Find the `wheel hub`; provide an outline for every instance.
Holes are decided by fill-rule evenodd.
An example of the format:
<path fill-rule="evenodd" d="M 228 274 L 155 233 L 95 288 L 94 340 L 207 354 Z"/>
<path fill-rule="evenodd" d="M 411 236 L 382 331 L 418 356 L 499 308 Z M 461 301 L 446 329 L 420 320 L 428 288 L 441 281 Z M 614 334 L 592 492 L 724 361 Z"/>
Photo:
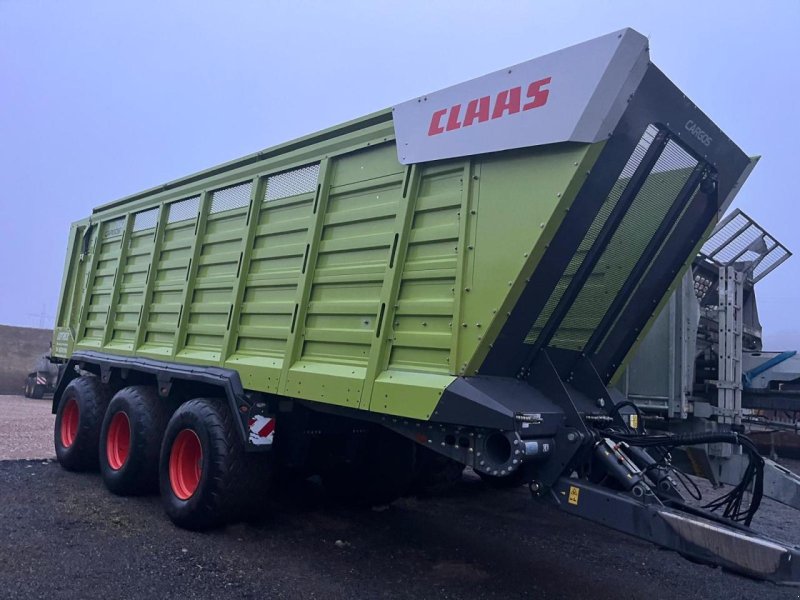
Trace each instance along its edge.
<path fill-rule="evenodd" d="M 201 442 L 195 431 L 191 429 L 183 429 L 176 437 L 171 448 L 169 464 L 169 477 L 172 491 L 180 500 L 187 500 L 193 495 L 199 486 L 202 470 L 202 460 L 203 456 Z"/>
<path fill-rule="evenodd" d="M 60 431 L 61 443 L 65 448 L 69 448 L 74 443 L 77 436 L 79 424 L 79 409 L 75 398 L 69 398 L 64 408 L 61 420 Z"/>
<path fill-rule="evenodd" d="M 131 432 L 129 418 L 125 412 L 119 411 L 112 418 L 109 428 L 106 443 L 106 451 L 108 463 L 111 468 L 118 471 L 124 465 L 128 458 L 130 447 Z"/>

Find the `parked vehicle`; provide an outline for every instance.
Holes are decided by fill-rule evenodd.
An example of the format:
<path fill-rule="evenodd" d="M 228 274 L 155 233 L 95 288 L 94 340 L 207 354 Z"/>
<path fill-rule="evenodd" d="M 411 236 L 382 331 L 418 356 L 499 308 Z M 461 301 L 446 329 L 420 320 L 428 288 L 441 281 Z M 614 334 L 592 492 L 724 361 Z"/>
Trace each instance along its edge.
<path fill-rule="evenodd" d="M 54 392 L 59 373 L 58 365 L 51 363 L 47 355 L 42 355 L 36 362 L 34 370 L 26 376 L 24 388 L 24 395 L 28 398 L 41 399 L 46 394 L 51 394 Z"/>
<path fill-rule="evenodd" d="M 747 439 L 730 430 L 707 435 L 673 436 L 647 434 L 635 406 L 609 385 L 694 255 L 699 243 L 749 173 L 749 158 L 649 60 L 647 38 L 627 29 L 446 89 L 99 207 L 72 227 L 52 349 L 67 365 L 54 396 L 56 454 L 67 470 L 99 469 L 109 490 L 124 495 L 159 490 L 168 516 L 180 526 L 201 530 L 268 509 L 261 499 L 270 484 L 316 474 L 333 497 L 363 505 L 389 502 L 433 472 L 468 466 L 491 481 L 522 483 L 563 510 L 750 576 L 796 583 L 800 566 L 798 549 L 764 539 L 747 528 L 760 500 L 761 458 Z M 753 465 L 740 485 L 705 511 L 685 504 L 676 486 L 668 449 L 707 441 L 741 447 Z"/>

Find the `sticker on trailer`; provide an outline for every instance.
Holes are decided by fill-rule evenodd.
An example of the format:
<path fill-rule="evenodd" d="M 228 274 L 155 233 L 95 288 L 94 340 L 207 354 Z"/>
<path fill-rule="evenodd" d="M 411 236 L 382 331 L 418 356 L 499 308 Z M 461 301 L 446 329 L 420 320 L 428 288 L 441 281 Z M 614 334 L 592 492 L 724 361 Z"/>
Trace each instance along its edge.
<path fill-rule="evenodd" d="M 572 505 L 577 506 L 579 503 L 580 488 L 574 486 L 570 486 L 569 488 L 568 503 Z"/>
<path fill-rule="evenodd" d="M 259 446 L 270 445 L 273 443 L 275 426 L 275 420 L 274 418 L 261 415 L 257 415 L 250 418 L 248 422 L 249 430 L 249 440 L 251 444 Z"/>
<path fill-rule="evenodd" d="M 608 138 L 626 108 L 628 99 L 640 82 L 649 63 L 648 43 L 646 38 L 634 30 L 625 29 L 400 104 L 392 108 L 400 163 L 408 164 L 567 141 L 592 143 Z"/>
<path fill-rule="evenodd" d="M 638 430 L 639 426 L 639 423 L 638 414 L 634 413 L 635 414 L 631 414 L 629 418 L 630 422 L 630 427 L 635 430 Z"/>

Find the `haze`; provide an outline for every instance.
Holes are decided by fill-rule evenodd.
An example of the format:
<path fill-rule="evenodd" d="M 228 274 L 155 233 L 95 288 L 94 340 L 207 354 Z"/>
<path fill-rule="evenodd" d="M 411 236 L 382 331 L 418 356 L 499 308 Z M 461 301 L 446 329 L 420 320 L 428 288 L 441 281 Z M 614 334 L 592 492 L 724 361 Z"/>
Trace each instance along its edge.
<path fill-rule="evenodd" d="M 89 215 L 92 207 L 214 165 L 524 60 L 630 25 L 651 38 L 651 59 L 747 153 L 764 157 L 735 202 L 791 250 L 800 252 L 796 183 L 800 38 L 800 3 L 793 1 L 754 4 L 741 2 L 402 2 L 144 2 L 0 0 L 0 324 L 51 327 L 56 308 L 70 222 Z M 800 348 L 800 260 L 795 256 L 757 286 L 766 346 L 772 349 Z"/>

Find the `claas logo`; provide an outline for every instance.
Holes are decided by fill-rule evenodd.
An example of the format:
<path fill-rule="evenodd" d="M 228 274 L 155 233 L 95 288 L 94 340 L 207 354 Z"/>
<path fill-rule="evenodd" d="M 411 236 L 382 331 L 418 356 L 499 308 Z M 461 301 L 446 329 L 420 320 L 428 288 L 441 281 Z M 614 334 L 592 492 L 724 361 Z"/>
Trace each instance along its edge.
<path fill-rule="evenodd" d="M 495 96 L 485 96 L 470 100 L 467 104 L 462 116 L 463 105 L 459 103 L 449 108 L 437 110 L 432 115 L 427 136 L 432 136 L 481 123 L 543 106 L 547 103 L 549 91 L 546 87 L 551 81 L 551 76 L 532 82 L 527 86 L 524 105 L 522 95 L 522 85 L 498 92 Z"/>

